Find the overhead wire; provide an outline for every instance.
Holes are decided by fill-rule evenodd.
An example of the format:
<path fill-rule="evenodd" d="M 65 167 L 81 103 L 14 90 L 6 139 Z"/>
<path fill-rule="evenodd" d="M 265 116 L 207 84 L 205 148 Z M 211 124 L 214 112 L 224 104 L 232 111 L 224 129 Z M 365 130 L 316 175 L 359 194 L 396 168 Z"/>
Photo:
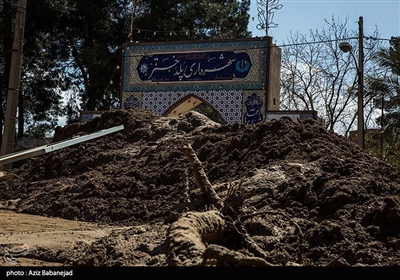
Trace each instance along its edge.
<path fill-rule="evenodd" d="M 7 0 L 3 0 L 3 1 L 11 4 L 15 6 L 18 6 L 18 3 L 13 1 Z"/>
<path fill-rule="evenodd" d="M 358 39 L 358 37 L 346 37 L 348 38 L 343 38 L 327 40 L 314 41 L 298 43 L 283 44 L 277 45 L 275 44 L 270 47 L 284 47 L 297 46 L 313 44 L 324 43 L 334 42 L 347 40 L 351 40 Z M 152 30 L 135 27 L 131 30 L 136 30 L 138 34 L 142 32 L 147 32 L 152 33 L 155 35 L 158 33 L 166 33 L 172 35 L 172 34 L 185 33 L 188 35 L 188 32 L 197 32 L 194 30 L 174 31 L 168 30 Z M 363 38 L 369 40 L 374 40 L 389 41 L 392 39 L 385 38 L 381 38 L 369 36 L 363 36 Z M 265 37 L 269 37 L 267 36 L 263 36 L 259 38 Z M 257 38 L 258 36 L 254 37 Z M 218 29 L 221 30 L 221 28 Z"/>

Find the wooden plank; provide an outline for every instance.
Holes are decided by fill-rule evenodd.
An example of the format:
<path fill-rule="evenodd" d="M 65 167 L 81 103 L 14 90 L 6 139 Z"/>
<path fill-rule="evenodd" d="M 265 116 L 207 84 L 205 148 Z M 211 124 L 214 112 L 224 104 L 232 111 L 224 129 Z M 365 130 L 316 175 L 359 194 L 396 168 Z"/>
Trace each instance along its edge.
<path fill-rule="evenodd" d="M 90 140 L 96 138 L 124 129 L 123 125 L 118 126 L 107 129 L 102 130 L 94 133 L 78 137 L 42 146 L 26 150 L 8 154 L 0 157 L 0 165 L 5 165 L 17 161 L 33 157 L 54 151 L 73 145 Z"/>
<path fill-rule="evenodd" d="M 170 112 L 165 116 L 169 117 L 173 117 L 181 115 L 186 113 L 190 111 L 202 103 L 202 100 L 199 99 L 193 96 L 188 97 L 190 98 L 184 99 Z"/>

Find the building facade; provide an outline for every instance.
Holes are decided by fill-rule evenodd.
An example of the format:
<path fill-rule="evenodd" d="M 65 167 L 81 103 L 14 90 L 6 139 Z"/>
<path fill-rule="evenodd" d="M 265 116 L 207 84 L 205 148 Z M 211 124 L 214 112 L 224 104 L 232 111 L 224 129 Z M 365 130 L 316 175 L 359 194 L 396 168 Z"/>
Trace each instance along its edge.
<path fill-rule="evenodd" d="M 219 117 L 229 124 L 238 123 L 256 123 L 266 119 L 266 112 L 279 109 L 279 93 L 281 50 L 272 43 L 272 37 L 257 37 L 226 40 L 211 40 L 176 42 L 160 43 L 127 43 L 123 45 L 124 54 L 123 59 L 121 91 L 121 108 L 136 107 L 151 110 L 161 116 L 176 116 L 187 112 L 204 102 L 216 112 Z"/>

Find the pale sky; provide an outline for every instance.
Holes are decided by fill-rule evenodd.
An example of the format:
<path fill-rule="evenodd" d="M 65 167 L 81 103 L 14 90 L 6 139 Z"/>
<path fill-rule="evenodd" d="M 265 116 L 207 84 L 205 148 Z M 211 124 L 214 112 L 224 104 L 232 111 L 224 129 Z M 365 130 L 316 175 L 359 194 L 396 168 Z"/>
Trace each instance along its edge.
<path fill-rule="evenodd" d="M 393 36 L 396 37 L 400 36 L 400 0 L 297 0 L 279 0 L 278 4 L 284 5 L 280 10 L 274 10 L 273 22 L 279 25 L 277 27 L 269 29 L 268 35 L 272 37 L 274 43 L 278 45 L 286 42 L 290 32 L 294 33 L 298 32 L 304 36 L 311 30 L 319 29 L 326 26 L 324 19 L 330 20 L 333 17 L 343 22 L 348 17 L 348 28 L 358 32 L 358 20 L 361 15 L 363 18 L 364 36 L 368 36 L 377 28 L 380 34 L 380 38 L 389 39 Z M 250 18 L 249 28 L 253 36 L 266 36 L 265 30 L 260 30 L 255 27 L 259 22 L 257 15 L 257 0 L 251 0 Z M 255 17 L 253 22 L 251 17 Z"/>

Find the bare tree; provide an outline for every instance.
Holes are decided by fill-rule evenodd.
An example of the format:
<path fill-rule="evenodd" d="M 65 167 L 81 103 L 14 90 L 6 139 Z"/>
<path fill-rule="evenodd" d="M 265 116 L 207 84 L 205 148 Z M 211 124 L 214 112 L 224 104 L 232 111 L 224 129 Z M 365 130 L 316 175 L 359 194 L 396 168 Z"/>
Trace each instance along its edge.
<path fill-rule="evenodd" d="M 357 117 L 357 62 L 355 58 L 358 53 L 358 29 L 352 30 L 348 28 L 348 17 L 342 22 L 332 16 L 331 21 L 325 20 L 326 26 L 320 29 L 311 30 L 305 35 L 291 33 L 287 38 L 288 42 L 282 45 L 281 110 L 316 110 L 319 116 L 325 120 L 326 128 L 347 136 L 350 130 L 355 129 Z M 381 40 L 365 40 L 364 51 L 364 76 L 378 72 L 378 65 L 370 62 L 373 54 L 381 45 Z M 371 97 L 366 90 L 364 99 L 365 126 L 373 126 L 372 116 L 374 111 Z M 338 46 L 343 40 L 351 43 L 353 47 L 352 53 L 343 53 Z M 379 33 L 376 27 L 372 35 L 365 39 L 378 38 Z"/>

